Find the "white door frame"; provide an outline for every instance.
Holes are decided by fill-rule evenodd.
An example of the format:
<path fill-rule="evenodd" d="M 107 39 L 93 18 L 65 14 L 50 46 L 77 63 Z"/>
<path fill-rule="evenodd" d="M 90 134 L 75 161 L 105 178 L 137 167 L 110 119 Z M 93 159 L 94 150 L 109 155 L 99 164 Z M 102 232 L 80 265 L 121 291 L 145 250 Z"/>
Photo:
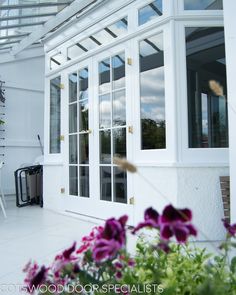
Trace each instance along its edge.
<path fill-rule="evenodd" d="M 65 196 L 62 203 L 63 211 L 76 213 L 79 215 L 102 219 L 106 219 L 110 217 L 118 217 L 124 214 L 129 214 L 129 224 L 133 224 L 134 212 L 134 205 L 130 204 L 129 203 L 133 195 L 133 176 L 128 173 L 127 178 L 127 204 L 113 202 L 100 200 L 100 186 L 99 163 L 99 122 L 98 83 L 98 62 L 109 57 L 125 51 L 126 55 L 126 126 L 127 158 L 132 161 L 133 150 L 132 141 L 133 134 L 128 132 L 128 126 L 132 126 L 133 117 L 132 107 L 133 103 L 132 82 L 132 66 L 127 64 L 127 59 L 131 53 L 131 42 L 129 41 L 124 43 L 83 61 L 76 65 L 65 70 L 65 76 L 67 81 L 65 84 L 65 90 L 67 94 L 67 108 L 63 114 L 64 119 L 67 132 L 65 138 L 65 180 L 66 178 Z M 69 74 L 79 70 L 87 66 L 88 66 L 90 75 L 89 76 L 89 128 L 92 131 L 89 135 L 90 147 L 89 151 L 90 165 L 90 198 L 85 198 L 77 196 L 69 196 L 69 137 L 68 133 L 69 127 L 69 100 L 68 96 L 69 92 L 69 85 L 68 80 Z"/>

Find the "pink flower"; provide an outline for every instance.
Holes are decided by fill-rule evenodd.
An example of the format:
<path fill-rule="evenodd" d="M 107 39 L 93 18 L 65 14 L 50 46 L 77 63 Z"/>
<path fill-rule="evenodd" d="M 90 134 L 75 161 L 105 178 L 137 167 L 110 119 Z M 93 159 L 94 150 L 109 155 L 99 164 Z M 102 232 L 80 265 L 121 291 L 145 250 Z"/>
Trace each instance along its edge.
<path fill-rule="evenodd" d="M 155 228 L 159 228 L 159 220 L 160 216 L 158 212 L 154 209 L 151 207 L 147 209 L 146 210 L 144 214 L 144 222 L 139 223 L 137 227 L 134 228 L 133 233 L 135 233 L 141 229 L 146 227 Z"/>
<path fill-rule="evenodd" d="M 192 235 L 195 236 L 197 235 L 197 231 L 194 226 L 190 223 L 192 219 L 192 214 L 191 210 L 187 209 L 176 209 L 171 205 L 167 205 L 169 206 L 166 206 L 161 216 L 160 221 L 160 233 L 161 239 L 165 240 L 169 240 L 174 235 L 179 243 L 184 243 L 187 241 L 188 237 Z"/>
<path fill-rule="evenodd" d="M 60 254 L 56 256 L 51 268 L 53 273 L 54 277 L 57 281 L 60 280 L 61 273 L 66 265 L 70 264 L 71 263 L 75 263 L 78 259 L 78 257 L 73 254 L 75 254 L 76 246 L 76 242 L 74 242 L 72 246 L 69 248 L 65 250 Z"/>
<path fill-rule="evenodd" d="M 114 258 L 119 250 L 120 250 L 120 243 L 114 240 L 99 239 L 95 244 L 93 251 L 93 259 L 97 262 L 101 262 L 110 259 Z"/>
<path fill-rule="evenodd" d="M 135 265 L 135 261 L 133 259 L 129 259 L 128 262 L 128 266 L 130 267 L 134 267 Z"/>
<path fill-rule="evenodd" d="M 96 241 L 93 248 L 93 259 L 97 262 L 99 262 L 114 258 L 118 252 L 126 243 L 126 235 L 125 226 L 128 219 L 128 216 L 125 215 L 118 219 L 112 218 L 107 220 L 105 224 L 104 228 L 96 237 Z"/>
<path fill-rule="evenodd" d="M 118 261 L 117 260 L 114 264 L 115 268 L 120 269 L 122 269 L 123 268 L 123 264 Z"/>
<path fill-rule="evenodd" d="M 102 238 L 108 240 L 114 240 L 119 243 L 122 247 L 124 245 L 126 241 L 126 237 L 125 226 L 128 219 L 128 216 L 125 215 L 118 219 L 118 220 L 114 218 L 108 219 L 105 224 L 104 229 L 101 233 L 100 238 Z"/>
<path fill-rule="evenodd" d="M 169 205 L 164 208 L 162 215 L 160 215 L 157 211 L 152 208 L 148 208 L 145 212 L 144 218 L 144 222 L 140 223 L 133 231 L 134 234 L 139 230 L 146 227 L 154 228 L 160 230 L 160 236 L 162 240 L 168 240 L 172 237 L 175 236 L 178 242 L 186 242 L 190 235 L 196 236 L 197 232 L 194 226 L 190 223 L 192 219 L 192 212 L 188 209 L 176 209 L 171 205 Z"/>
<path fill-rule="evenodd" d="M 88 236 L 84 236 L 82 239 L 82 244 L 80 248 L 78 249 L 76 253 L 79 254 L 81 254 L 85 252 L 93 247 L 95 242 L 97 238 L 101 233 L 103 231 L 103 227 L 100 226 L 98 227 L 93 228 L 91 232 Z"/>
<path fill-rule="evenodd" d="M 169 253 L 170 251 L 169 243 L 166 241 L 161 241 L 158 245 L 157 247 L 166 253 Z"/>
<path fill-rule="evenodd" d="M 123 272 L 120 271 L 116 272 L 115 276 L 117 280 L 120 280 L 122 277 L 122 273 Z"/>
<path fill-rule="evenodd" d="M 27 275 L 24 281 L 25 282 L 27 286 L 26 286 L 28 293 L 34 293 L 35 289 L 36 288 L 45 283 L 46 284 L 48 271 L 49 269 L 44 266 L 40 267 L 39 267 L 37 263 L 34 262 L 34 263 L 29 262 L 22 271 L 27 273 Z"/>
<path fill-rule="evenodd" d="M 234 236 L 236 235 L 236 224 L 234 224 L 230 225 L 229 221 L 228 223 L 226 219 L 222 219 L 223 224 L 229 235 L 233 237 Z"/>

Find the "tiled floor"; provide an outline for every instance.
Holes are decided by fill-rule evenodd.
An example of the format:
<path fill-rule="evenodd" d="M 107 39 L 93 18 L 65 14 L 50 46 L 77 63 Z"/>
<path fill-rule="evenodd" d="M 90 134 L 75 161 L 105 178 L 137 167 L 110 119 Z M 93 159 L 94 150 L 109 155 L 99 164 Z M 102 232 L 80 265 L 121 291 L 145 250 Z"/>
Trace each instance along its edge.
<path fill-rule="evenodd" d="M 57 253 L 66 247 L 70 246 L 74 240 L 80 241 L 82 236 L 88 233 L 96 224 L 54 213 L 36 206 L 20 208 L 16 208 L 14 203 L 10 202 L 9 201 L 7 209 L 7 219 L 3 218 L 2 212 L 0 212 L 0 294 L 9 295 L 25 294 L 17 291 L 13 285 L 22 284 L 24 276 L 22 269 L 29 259 L 33 259 L 37 261 L 41 264 L 49 264 Z"/>

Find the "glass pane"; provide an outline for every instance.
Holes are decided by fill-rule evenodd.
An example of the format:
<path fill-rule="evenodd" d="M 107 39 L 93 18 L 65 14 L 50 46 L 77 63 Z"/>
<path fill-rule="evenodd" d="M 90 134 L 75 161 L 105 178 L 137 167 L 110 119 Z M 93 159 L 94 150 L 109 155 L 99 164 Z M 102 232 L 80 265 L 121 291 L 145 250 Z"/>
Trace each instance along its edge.
<path fill-rule="evenodd" d="M 162 15 L 162 0 L 157 0 L 155 1 L 154 1 L 140 9 L 139 10 L 139 25 L 142 25 L 150 21 L 151 20 L 156 18 Z"/>
<path fill-rule="evenodd" d="M 126 17 L 111 25 L 104 29 L 114 38 L 115 38 L 119 36 L 123 35 L 127 32 L 128 26 L 128 22 L 127 17 Z"/>
<path fill-rule="evenodd" d="M 69 194 L 71 195 L 78 196 L 78 167 L 76 166 L 70 166 L 69 169 Z"/>
<path fill-rule="evenodd" d="M 125 54 L 123 53 L 112 57 L 112 76 L 113 86 L 112 84 L 113 89 L 119 89 L 125 87 Z"/>
<path fill-rule="evenodd" d="M 50 153 L 60 153 L 61 149 L 60 139 L 61 127 L 61 90 L 60 86 L 61 82 L 61 79 L 62 78 L 58 77 L 53 79 L 50 82 Z"/>
<path fill-rule="evenodd" d="M 77 135 L 69 135 L 69 164 L 76 164 L 78 163 L 77 158 Z"/>
<path fill-rule="evenodd" d="M 79 180 L 80 178 L 80 197 L 85 197 L 89 198 L 89 167 L 79 167 L 80 175 Z"/>
<path fill-rule="evenodd" d="M 99 118 L 100 122 L 99 124 L 100 128 L 107 128 L 111 127 L 111 103 L 110 94 L 108 94 L 99 97 L 99 112 L 100 110 Z"/>
<path fill-rule="evenodd" d="M 126 128 L 120 128 L 118 129 L 113 129 L 113 151 L 114 157 L 117 157 L 126 158 Z"/>
<path fill-rule="evenodd" d="M 193 0 L 184 0 L 184 6 L 185 10 L 222 10 L 223 8 L 223 1 L 221 0 L 197 0 L 199 1 Z"/>
<path fill-rule="evenodd" d="M 99 63 L 99 93 L 106 93 L 110 91 L 110 59 L 107 59 Z"/>
<path fill-rule="evenodd" d="M 79 98 L 80 100 L 87 99 L 88 97 L 88 68 L 86 68 L 80 71 L 79 72 Z"/>
<path fill-rule="evenodd" d="M 100 198 L 101 200 L 110 201 L 112 200 L 112 196 L 111 177 L 111 167 L 107 167 L 109 166 L 105 167 L 100 167 Z"/>
<path fill-rule="evenodd" d="M 69 75 L 69 102 L 72 102 L 77 100 L 77 73 L 74 73 Z"/>
<path fill-rule="evenodd" d="M 69 60 L 77 58 L 81 55 L 85 53 L 87 51 L 83 50 L 80 46 L 79 48 L 79 43 L 78 45 L 74 45 L 68 48 L 67 57 L 68 61 Z"/>
<path fill-rule="evenodd" d="M 77 103 L 76 103 L 69 105 L 69 133 L 76 133 L 77 131 Z"/>
<path fill-rule="evenodd" d="M 105 30 L 102 30 L 98 32 L 92 35 L 92 36 L 95 40 L 102 45 L 106 44 L 112 41 L 113 40 L 115 39 Z"/>
<path fill-rule="evenodd" d="M 141 106 L 140 104 L 141 112 L 141 147 L 143 150 L 152 149 L 162 149 L 166 148 L 166 138 L 165 115 L 165 101 L 164 68 L 163 35 L 159 34 L 140 42 L 140 84 Z"/>
<path fill-rule="evenodd" d="M 125 90 L 120 90 L 122 91 L 117 91 L 113 93 L 113 126 L 121 126 L 126 125 L 126 95 Z"/>
<path fill-rule="evenodd" d="M 111 163 L 111 131 L 109 130 L 105 130 L 107 131 L 100 131 L 100 163 L 104 164 L 108 164 Z"/>
<path fill-rule="evenodd" d="M 228 147 L 228 128 L 227 105 L 227 92 L 226 75 L 225 52 L 224 29 L 221 27 L 194 27 L 186 29 L 186 47 L 187 69 L 188 99 L 189 136 L 189 148 L 223 148 Z"/>
<path fill-rule="evenodd" d="M 92 39 L 88 38 L 84 40 L 80 42 L 79 42 L 81 46 L 87 50 L 88 51 L 89 51 L 96 48 L 97 46 L 98 48 L 98 44 L 95 43 Z"/>
<path fill-rule="evenodd" d="M 118 167 L 114 167 L 114 201 L 120 203 L 127 203 L 127 173 L 123 171 L 121 171 Z"/>
<path fill-rule="evenodd" d="M 82 164 L 88 164 L 89 162 L 89 134 L 80 134 L 79 137 L 79 163 Z"/>
<path fill-rule="evenodd" d="M 89 117 L 89 109 L 88 100 L 83 101 L 79 102 L 79 131 L 87 131 L 89 128 L 89 121 L 88 123 Z"/>
<path fill-rule="evenodd" d="M 53 57 L 50 58 L 50 69 L 52 70 L 56 69 L 60 66 L 66 62 L 66 59 L 64 55 L 60 53 L 57 53 L 59 54 L 53 56 Z"/>

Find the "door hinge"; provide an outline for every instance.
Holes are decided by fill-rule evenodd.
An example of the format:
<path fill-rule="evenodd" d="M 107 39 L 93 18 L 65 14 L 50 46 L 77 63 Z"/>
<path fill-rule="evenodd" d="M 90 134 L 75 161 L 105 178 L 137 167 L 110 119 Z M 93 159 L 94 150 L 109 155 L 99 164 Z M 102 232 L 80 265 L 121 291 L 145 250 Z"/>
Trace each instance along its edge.
<path fill-rule="evenodd" d="M 128 126 L 128 132 L 132 134 L 133 134 L 133 126 Z"/>
<path fill-rule="evenodd" d="M 65 187 L 61 188 L 61 194 L 64 194 L 65 192 L 65 188 L 63 188 Z"/>
<path fill-rule="evenodd" d="M 132 65 L 132 58 L 127 58 L 127 63 L 128 65 Z"/>
<path fill-rule="evenodd" d="M 64 84 L 61 83 L 60 85 L 60 89 L 64 89 L 65 88 Z"/>
<path fill-rule="evenodd" d="M 129 204 L 132 205 L 136 204 L 135 203 L 135 201 L 134 197 L 131 197 L 129 200 Z"/>
<path fill-rule="evenodd" d="M 64 141 L 65 139 L 64 135 L 61 135 L 60 138 L 61 141 Z"/>

